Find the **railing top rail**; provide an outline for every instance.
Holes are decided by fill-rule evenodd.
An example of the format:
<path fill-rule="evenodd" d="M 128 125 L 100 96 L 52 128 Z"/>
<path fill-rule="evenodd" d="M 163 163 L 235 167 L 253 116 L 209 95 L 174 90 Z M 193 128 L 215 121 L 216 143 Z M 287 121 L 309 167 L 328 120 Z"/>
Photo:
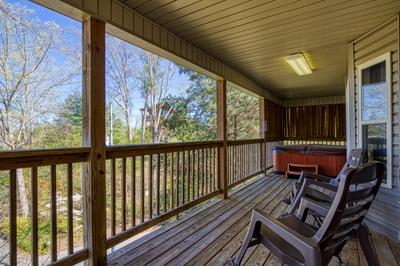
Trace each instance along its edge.
<path fill-rule="evenodd" d="M 107 152 L 107 159 L 128 157 L 155 154 L 173 152 L 187 150 L 207 148 L 212 148 L 221 147 L 224 143 L 221 141 L 204 141 L 200 142 L 195 142 L 173 143 L 145 144 L 121 145 L 108 146 L 106 150 Z"/>
<path fill-rule="evenodd" d="M 261 143 L 265 141 L 264 140 L 263 138 L 255 138 L 253 139 L 249 139 L 233 140 L 227 140 L 228 146 L 238 145 L 251 144 Z"/>
<path fill-rule="evenodd" d="M 82 147 L 80 148 L 69 148 L 51 149 L 31 150 L 9 151 L 0 151 L 0 170 L 7 170 L 21 168 L 33 167 L 62 164 L 72 163 L 79 162 L 83 162 L 87 161 L 90 149 L 88 148 Z"/>
<path fill-rule="evenodd" d="M 1 151 L 0 152 L 0 159 L 14 158 L 21 157 L 30 157 L 45 156 L 64 155 L 81 154 L 85 153 L 89 154 L 90 148 L 84 147 L 80 147 L 78 148 L 64 148 L 48 149 L 26 150 Z"/>

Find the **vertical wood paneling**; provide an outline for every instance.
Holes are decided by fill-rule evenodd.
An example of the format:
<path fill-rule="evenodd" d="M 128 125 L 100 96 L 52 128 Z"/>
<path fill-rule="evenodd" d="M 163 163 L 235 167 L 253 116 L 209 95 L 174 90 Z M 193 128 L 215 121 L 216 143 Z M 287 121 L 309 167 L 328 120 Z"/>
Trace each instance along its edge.
<path fill-rule="evenodd" d="M 345 125 L 345 104 L 331 104 L 329 105 L 299 106 L 293 107 L 285 107 L 285 114 L 286 122 L 285 129 L 285 139 L 319 140 L 343 140 L 346 138 Z"/>
<path fill-rule="evenodd" d="M 280 140 L 284 138 L 284 127 L 285 125 L 284 120 L 285 122 L 284 113 L 284 107 L 281 106 L 270 101 L 265 99 L 265 121 L 267 122 L 266 127 L 266 140 L 271 141 L 276 140 Z"/>

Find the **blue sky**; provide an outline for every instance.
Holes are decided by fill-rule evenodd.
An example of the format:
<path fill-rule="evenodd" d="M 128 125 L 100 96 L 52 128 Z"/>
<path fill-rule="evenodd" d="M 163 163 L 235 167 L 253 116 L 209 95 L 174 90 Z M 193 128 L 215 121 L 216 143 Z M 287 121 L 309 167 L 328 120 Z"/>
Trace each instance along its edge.
<path fill-rule="evenodd" d="M 74 29 L 78 32 L 80 32 L 82 28 L 81 22 L 75 20 L 71 18 L 58 13 L 33 2 L 26 0 L 6 0 L 6 3 L 13 4 L 17 4 L 25 6 L 34 11 L 34 15 L 38 18 L 43 21 L 49 21 L 54 22 L 60 26 L 64 28 L 70 28 Z M 185 87 L 187 87 L 190 82 L 186 75 L 180 75 L 178 72 L 173 78 L 171 87 L 170 94 L 175 96 L 182 95 Z M 140 115 L 139 110 L 143 106 L 144 102 L 139 93 L 135 93 L 134 96 L 135 105 L 133 109 L 135 117 Z M 73 86 L 66 86 L 62 89 L 62 93 L 59 93 L 61 100 L 69 94 L 73 90 L 79 89 L 80 85 L 76 84 Z M 73 45 L 80 48 L 82 43 L 81 36 L 78 35 L 68 40 L 69 45 Z M 63 64 L 65 58 L 59 55 L 52 55 L 58 64 Z M 80 78 L 78 77 L 77 79 L 79 84 Z M 115 107 L 114 109 L 117 113 L 118 112 Z"/>

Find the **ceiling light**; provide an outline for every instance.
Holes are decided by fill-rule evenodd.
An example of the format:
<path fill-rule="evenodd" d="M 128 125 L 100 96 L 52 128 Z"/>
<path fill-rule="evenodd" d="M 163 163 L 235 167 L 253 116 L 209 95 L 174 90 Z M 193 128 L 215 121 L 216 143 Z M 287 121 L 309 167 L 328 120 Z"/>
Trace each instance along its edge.
<path fill-rule="evenodd" d="M 298 53 L 299 54 L 294 54 L 290 55 L 285 58 L 287 62 L 297 74 L 298 75 L 307 75 L 312 74 L 312 71 L 305 58 L 302 54 Z"/>

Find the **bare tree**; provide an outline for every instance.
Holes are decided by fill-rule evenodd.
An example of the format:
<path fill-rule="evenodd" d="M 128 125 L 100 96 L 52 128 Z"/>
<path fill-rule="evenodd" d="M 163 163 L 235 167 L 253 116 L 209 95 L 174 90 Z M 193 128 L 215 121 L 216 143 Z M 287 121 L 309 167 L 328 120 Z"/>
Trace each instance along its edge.
<path fill-rule="evenodd" d="M 118 106 L 122 112 L 127 128 L 127 137 L 130 143 L 132 142 L 133 136 L 133 117 L 132 110 L 134 106 L 133 99 L 133 94 L 136 88 L 137 92 L 139 85 L 139 81 L 137 78 L 138 67 L 137 66 L 139 58 L 139 49 L 119 39 L 112 36 L 107 36 L 106 74 L 107 78 L 107 94 Z"/>
<path fill-rule="evenodd" d="M 12 5 L 7 4 L 4 0 L 0 0 L 0 145 L 10 150 L 18 150 L 32 147 L 35 136 L 35 129 L 39 122 L 45 121 L 47 117 L 51 116 L 52 105 L 55 101 L 54 95 L 59 88 L 73 82 L 78 69 L 76 58 L 77 53 L 70 50 L 70 46 L 65 44 L 65 33 L 60 26 L 50 22 L 44 22 L 36 18 L 31 10 L 18 4 Z M 22 169 L 17 171 L 19 197 L 23 216 L 29 214 L 29 209 Z M 61 66 L 56 61 L 61 59 L 66 53 L 70 61 Z"/>
<path fill-rule="evenodd" d="M 142 113 L 142 141 L 144 141 L 146 123 L 148 123 L 151 130 L 152 143 L 159 143 L 165 136 L 165 128 L 163 128 L 163 122 L 168 119 L 174 114 L 173 107 L 168 105 L 164 100 L 167 95 L 171 93 L 172 89 L 172 80 L 177 69 L 175 64 L 170 61 L 164 60 L 157 55 L 146 51 L 144 51 L 141 57 L 144 64 L 143 72 L 141 76 L 142 85 L 141 89 L 144 100 L 144 107 Z"/>

